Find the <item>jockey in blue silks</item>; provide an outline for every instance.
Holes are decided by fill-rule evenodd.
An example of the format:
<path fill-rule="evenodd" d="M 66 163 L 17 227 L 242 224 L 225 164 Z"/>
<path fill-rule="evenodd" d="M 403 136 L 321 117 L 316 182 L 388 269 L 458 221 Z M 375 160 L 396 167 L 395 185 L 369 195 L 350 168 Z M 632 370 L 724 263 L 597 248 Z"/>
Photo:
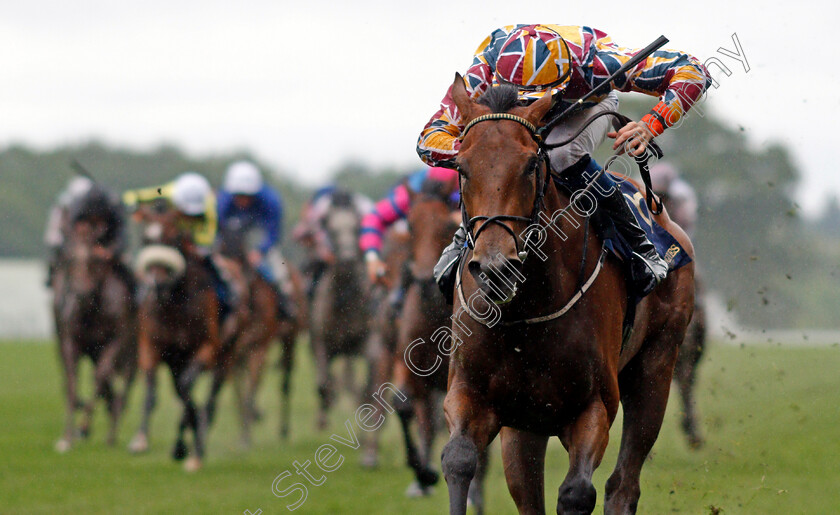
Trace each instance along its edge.
<path fill-rule="evenodd" d="M 223 186 L 218 195 L 218 212 L 220 233 L 230 230 L 248 233 L 255 231 L 261 232 L 261 238 L 255 246 L 247 251 L 247 259 L 269 283 L 275 286 L 280 296 L 280 314 L 284 317 L 292 317 L 292 305 L 290 301 L 291 283 L 289 272 L 279 248 L 282 234 L 283 204 L 279 193 L 265 183 L 259 170 L 253 163 L 246 161 L 238 161 L 228 166 Z"/>

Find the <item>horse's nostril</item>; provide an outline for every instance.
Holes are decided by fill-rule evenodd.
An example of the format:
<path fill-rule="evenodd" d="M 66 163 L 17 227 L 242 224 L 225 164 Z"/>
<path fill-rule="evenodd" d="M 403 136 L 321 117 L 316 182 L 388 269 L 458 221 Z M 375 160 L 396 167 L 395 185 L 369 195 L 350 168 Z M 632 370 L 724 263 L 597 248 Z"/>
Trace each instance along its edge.
<path fill-rule="evenodd" d="M 468 264 L 468 268 L 471 274 L 475 276 L 480 273 L 482 272 L 482 267 L 480 263 L 474 259 L 472 259 Z"/>

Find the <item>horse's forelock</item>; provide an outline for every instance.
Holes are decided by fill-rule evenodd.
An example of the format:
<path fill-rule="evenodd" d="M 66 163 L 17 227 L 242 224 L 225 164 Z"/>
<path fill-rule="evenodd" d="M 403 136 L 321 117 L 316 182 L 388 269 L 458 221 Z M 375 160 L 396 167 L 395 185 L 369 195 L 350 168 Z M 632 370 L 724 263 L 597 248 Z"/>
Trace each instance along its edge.
<path fill-rule="evenodd" d="M 490 108 L 493 113 L 504 113 L 509 111 L 515 107 L 524 105 L 520 101 L 518 90 L 515 86 L 507 84 L 503 84 L 489 89 L 477 99 L 477 103 Z"/>

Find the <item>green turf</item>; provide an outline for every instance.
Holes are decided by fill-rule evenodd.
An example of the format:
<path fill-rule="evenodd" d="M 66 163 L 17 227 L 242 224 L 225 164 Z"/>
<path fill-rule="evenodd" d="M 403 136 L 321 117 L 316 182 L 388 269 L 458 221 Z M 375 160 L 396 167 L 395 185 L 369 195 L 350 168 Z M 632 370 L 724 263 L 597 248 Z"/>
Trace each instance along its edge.
<path fill-rule="evenodd" d="M 194 475 L 185 474 L 168 456 L 179 411 L 168 376 L 161 379 L 159 404 L 153 418 L 151 451 L 143 456 L 129 456 L 125 447 L 139 420 L 141 388 L 135 387 L 117 448 L 104 446 L 105 416 L 100 408 L 93 437 L 62 456 L 52 449 L 62 427 L 61 379 L 53 344 L 0 343 L 0 513 L 242 513 L 261 509 L 265 515 L 287 513 L 285 506 L 294 496 L 282 500 L 271 493 L 272 480 L 296 461 L 312 460 L 316 450 L 351 416 L 357 402 L 345 396 L 332 416 L 331 432 L 314 431 L 315 395 L 307 346 L 299 346 L 300 365 L 294 374 L 294 417 L 291 440 L 282 444 L 276 436 L 277 371 L 271 370 L 260 396 L 260 406 L 269 414 L 256 430 L 253 449 L 240 450 L 231 392 L 223 394 L 218 426 L 212 430 L 205 469 Z M 702 367 L 699 403 L 709 444 L 701 451 L 689 451 L 679 432 L 677 404 L 673 397 L 655 453 L 644 469 L 639 513 L 708 513 L 721 508 L 721 513 L 840 513 L 840 402 L 840 348 L 735 347 L 718 345 L 711 348 Z M 360 468 L 356 451 L 341 451 L 347 460 L 319 487 L 309 486 L 308 499 L 296 513 L 440 513 L 446 510 L 446 487 L 441 485 L 432 497 L 418 500 L 405 499 L 403 491 L 412 478 L 405 466 L 395 418 L 386 422 L 381 466 L 375 473 Z M 504 483 L 497 444 L 492 451 L 492 467 L 487 481 L 488 513 L 516 513 Z M 554 440 L 548 449 L 547 505 L 551 514 L 567 463 L 562 447 Z M 601 511 L 604 483 L 615 461 L 619 423 L 615 424 L 605 460 L 595 477 Z"/>

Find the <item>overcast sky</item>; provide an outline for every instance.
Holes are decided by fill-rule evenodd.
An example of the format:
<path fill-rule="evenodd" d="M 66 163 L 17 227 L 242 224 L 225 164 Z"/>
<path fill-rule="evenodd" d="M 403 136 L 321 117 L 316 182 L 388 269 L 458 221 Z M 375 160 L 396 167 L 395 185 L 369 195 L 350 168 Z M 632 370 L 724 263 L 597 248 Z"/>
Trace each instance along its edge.
<path fill-rule="evenodd" d="M 0 11 L 0 145 L 23 142 L 43 148 L 97 138 L 115 144 L 144 148 L 171 141 L 195 153 L 247 149 L 312 185 L 323 180 L 341 162 L 350 156 L 376 166 L 420 164 L 413 148 L 418 134 L 435 110 L 455 72 L 465 70 L 477 45 L 495 27 L 515 23 L 587 24 L 605 31 L 624 47 L 643 47 L 662 33 L 671 39 L 667 47 L 687 51 L 702 60 L 718 56 L 733 73 L 729 77 L 712 70 L 721 84 L 705 105 L 734 125 L 742 125 L 756 149 L 773 141 L 788 143 L 806 180 L 798 198 L 813 213 L 827 193 L 840 193 L 840 177 L 829 155 L 840 107 L 835 29 L 840 11 L 837 2 L 754 2 L 746 5 L 727 0 L 699 2 L 532 2 L 531 7 L 516 1 L 381 2 L 365 0 L 346 2 L 267 0 L 237 2 L 150 0 L 144 2 L 4 0 Z M 719 46 L 734 50 L 732 34 L 737 33 L 751 70 L 717 52 Z"/>

